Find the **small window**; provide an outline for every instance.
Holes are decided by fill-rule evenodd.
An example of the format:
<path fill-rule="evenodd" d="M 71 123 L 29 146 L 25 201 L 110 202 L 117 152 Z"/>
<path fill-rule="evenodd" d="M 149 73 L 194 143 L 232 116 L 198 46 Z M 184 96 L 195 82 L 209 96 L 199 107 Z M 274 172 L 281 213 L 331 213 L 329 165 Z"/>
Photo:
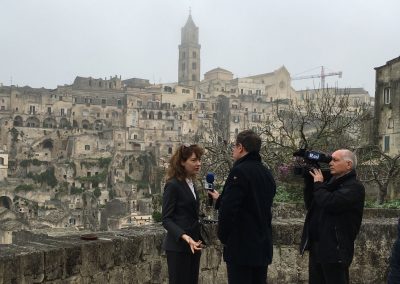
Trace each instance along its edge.
<path fill-rule="evenodd" d="M 388 128 L 390 129 L 394 128 L 394 122 L 393 118 L 390 117 L 388 120 Z"/>
<path fill-rule="evenodd" d="M 384 104 L 390 104 L 391 102 L 390 92 L 390 88 L 389 87 L 385 87 L 383 92 Z"/>
<path fill-rule="evenodd" d="M 384 152 L 389 152 L 390 148 L 390 136 L 384 136 L 384 143 L 383 147 L 384 146 L 383 148 Z"/>
<path fill-rule="evenodd" d="M 193 62 L 192 65 L 192 70 L 196 70 L 197 66 L 196 62 Z"/>
<path fill-rule="evenodd" d="M 85 145 L 85 149 L 86 151 L 90 150 L 90 145 Z"/>
<path fill-rule="evenodd" d="M 101 102 L 104 106 L 106 103 L 106 99 L 102 99 Z"/>
<path fill-rule="evenodd" d="M 197 56 L 196 50 L 195 52 L 194 50 L 192 54 L 193 58 L 196 58 Z"/>

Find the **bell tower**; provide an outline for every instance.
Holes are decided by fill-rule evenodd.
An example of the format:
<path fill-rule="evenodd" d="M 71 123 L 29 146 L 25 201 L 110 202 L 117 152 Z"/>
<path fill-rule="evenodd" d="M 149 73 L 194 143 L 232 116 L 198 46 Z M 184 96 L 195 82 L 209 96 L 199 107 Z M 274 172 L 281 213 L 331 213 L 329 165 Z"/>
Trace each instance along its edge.
<path fill-rule="evenodd" d="M 200 47 L 198 33 L 198 28 L 194 23 L 190 12 L 189 16 L 185 25 L 181 30 L 181 43 L 179 46 L 178 74 L 178 83 L 184 85 L 193 86 L 200 82 Z"/>

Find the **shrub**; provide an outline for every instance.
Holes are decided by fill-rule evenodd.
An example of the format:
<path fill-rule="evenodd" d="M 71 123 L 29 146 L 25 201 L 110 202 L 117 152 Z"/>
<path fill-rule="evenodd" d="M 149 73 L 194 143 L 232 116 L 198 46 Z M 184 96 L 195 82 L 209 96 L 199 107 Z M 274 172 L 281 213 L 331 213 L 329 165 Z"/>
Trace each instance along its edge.
<path fill-rule="evenodd" d="M 94 196 L 97 198 L 99 198 L 101 195 L 101 191 L 97 186 L 93 192 Z"/>
<path fill-rule="evenodd" d="M 396 209 L 400 209 L 400 201 L 398 198 L 397 200 L 393 200 L 387 201 L 382 204 L 380 204 L 375 200 L 366 200 L 365 203 L 365 207 L 368 208 L 377 208 Z"/>
<path fill-rule="evenodd" d="M 34 187 L 33 186 L 32 184 L 20 184 L 22 185 L 18 185 L 15 189 L 16 192 L 25 191 L 25 192 L 30 191 L 32 191 Z"/>
<path fill-rule="evenodd" d="M 153 221 L 156 222 L 161 222 L 162 220 L 162 216 L 161 212 L 157 211 L 154 211 L 152 214 Z"/>
<path fill-rule="evenodd" d="M 303 188 L 298 184 L 286 184 L 284 183 L 279 185 L 278 184 L 276 194 L 274 200 L 276 202 L 281 202 L 296 203 L 303 202 Z"/>
<path fill-rule="evenodd" d="M 75 186 L 71 187 L 70 194 L 72 195 L 76 194 L 80 194 L 84 191 L 83 190 L 82 188 L 74 187 Z"/>

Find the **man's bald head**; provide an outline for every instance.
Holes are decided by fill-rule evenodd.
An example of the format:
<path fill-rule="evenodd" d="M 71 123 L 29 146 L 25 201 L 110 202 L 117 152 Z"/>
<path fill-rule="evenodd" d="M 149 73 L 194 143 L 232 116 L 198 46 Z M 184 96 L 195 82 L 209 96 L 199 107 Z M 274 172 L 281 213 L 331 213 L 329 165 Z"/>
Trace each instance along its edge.
<path fill-rule="evenodd" d="M 342 176 L 348 173 L 356 167 L 357 163 L 357 159 L 355 154 L 351 151 L 347 149 L 339 149 L 332 154 L 332 161 L 329 163 L 331 174 L 338 177 Z"/>

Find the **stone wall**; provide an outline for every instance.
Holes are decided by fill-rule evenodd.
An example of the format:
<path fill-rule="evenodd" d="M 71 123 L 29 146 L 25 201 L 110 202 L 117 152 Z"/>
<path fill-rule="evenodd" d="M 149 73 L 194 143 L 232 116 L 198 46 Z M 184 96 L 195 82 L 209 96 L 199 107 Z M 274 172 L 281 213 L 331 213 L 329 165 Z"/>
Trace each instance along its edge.
<path fill-rule="evenodd" d="M 55 237 L 24 232 L 15 233 L 13 237 L 14 245 L 0 245 L 0 283 L 110 283 L 168 283 L 168 277 L 165 254 L 160 247 L 165 233 L 161 225 L 155 224 L 131 229 L 109 232 L 96 232 L 97 240 L 82 240 L 78 233 Z M 392 245 L 396 237 L 396 218 L 375 218 L 381 214 L 375 212 L 366 214 L 369 218 L 364 220 L 361 231 L 356 243 L 355 256 L 351 269 L 351 275 L 352 283 L 385 283 L 389 257 Z M 304 218 L 296 218 L 298 213 L 294 206 L 291 214 L 275 218 L 273 224 L 274 246 L 274 254 L 273 261 L 268 271 L 269 283 L 307 283 L 307 255 L 300 256 L 298 252 L 299 241 Z M 198 283 L 226 283 L 226 267 L 222 259 L 222 249 L 216 237 L 216 225 L 207 225 L 206 229 L 209 238 L 208 247 L 202 251 L 200 279 Z"/>

